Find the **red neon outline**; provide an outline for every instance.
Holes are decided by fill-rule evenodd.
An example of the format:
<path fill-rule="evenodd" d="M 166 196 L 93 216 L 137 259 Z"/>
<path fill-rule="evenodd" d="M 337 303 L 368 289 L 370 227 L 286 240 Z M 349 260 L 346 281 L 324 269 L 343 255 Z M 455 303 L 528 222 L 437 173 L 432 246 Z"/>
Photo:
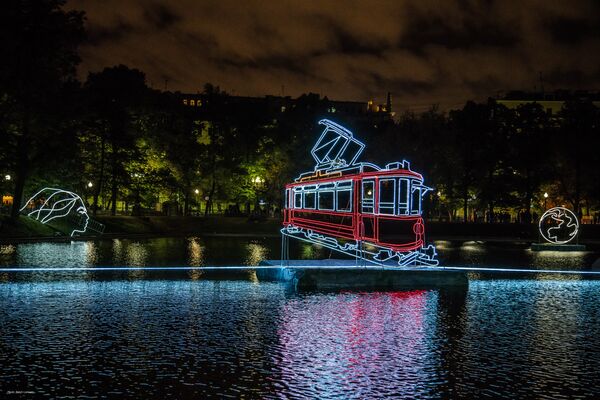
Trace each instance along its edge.
<path fill-rule="evenodd" d="M 415 250 L 423 246 L 425 232 L 423 220 L 421 215 L 379 215 L 379 177 L 395 176 L 401 178 L 415 178 L 422 183 L 423 179 L 422 175 L 408 169 L 393 169 L 395 170 L 374 171 L 322 179 L 317 179 L 290 183 L 284 187 L 289 191 L 288 208 L 284 209 L 284 226 L 294 226 L 307 229 L 323 234 L 350 240 L 362 241 L 366 243 L 388 248 L 395 251 L 406 252 Z M 293 207 L 294 203 L 294 187 L 313 185 L 340 181 L 352 181 L 353 205 L 353 212 L 348 212 L 308 209 L 297 209 Z M 407 243 L 389 243 L 380 241 L 379 225 L 382 220 L 405 220 L 414 221 L 412 233 L 415 237 L 415 241 Z M 374 180 L 373 213 L 365 213 L 359 212 L 360 200 L 358 199 L 359 189 L 362 190 L 362 184 L 364 180 Z M 350 218 L 350 224 L 340 224 L 316 220 L 294 215 L 298 212 L 316 215 L 329 215 Z M 366 237 L 364 233 L 363 218 L 373 219 L 373 228 L 374 238 Z M 422 224 L 423 232 L 418 234 L 413 231 L 416 224 Z"/>
<path fill-rule="evenodd" d="M 414 178 L 423 181 L 423 176 L 411 170 L 401 169 L 396 169 L 394 170 L 386 170 L 380 171 L 362 172 L 357 174 L 343 175 L 331 178 L 308 180 L 300 182 L 296 182 L 290 183 L 285 186 L 286 189 L 295 187 L 296 186 L 302 186 L 314 184 L 333 182 L 349 180 L 362 180 L 366 178 L 372 177 L 376 178 L 380 176 L 385 176 L 390 175 L 402 177 L 403 176 Z"/>

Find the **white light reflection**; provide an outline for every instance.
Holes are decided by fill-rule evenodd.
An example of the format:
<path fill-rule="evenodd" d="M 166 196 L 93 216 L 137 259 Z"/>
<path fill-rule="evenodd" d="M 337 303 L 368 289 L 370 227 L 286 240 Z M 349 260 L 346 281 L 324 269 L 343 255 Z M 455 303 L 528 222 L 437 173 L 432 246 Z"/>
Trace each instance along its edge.
<path fill-rule="evenodd" d="M 204 248 L 201 244 L 199 238 L 188 238 L 188 264 L 191 266 L 200 266 L 204 264 Z"/>
<path fill-rule="evenodd" d="M 247 256 L 245 262 L 246 265 L 253 266 L 259 265 L 260 262 L 268 258 L 268 249 L 263 245 L 255 242 L 246 244 Z"/>

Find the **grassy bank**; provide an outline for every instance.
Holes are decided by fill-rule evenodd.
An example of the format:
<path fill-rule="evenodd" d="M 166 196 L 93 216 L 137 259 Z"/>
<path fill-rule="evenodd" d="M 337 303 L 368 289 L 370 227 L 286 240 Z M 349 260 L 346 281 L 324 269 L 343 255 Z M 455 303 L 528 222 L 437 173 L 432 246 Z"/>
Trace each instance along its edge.
<path fill-rule="evenodd" d="M 96 219 L 107 227 L 105 233 L 120 234 L 144 234 L 173 236 L 197 234 L 277 234 L 281 226 L 280 219 L 267 219 L 259 221 L 252 221 L 244 217 L 224 217 L 220 216 L 200 217 L 138 217 L 104 216 Z"/>
<path fill-rule="evenodd" d="M 269 219 L 254 221 L 244 217 L 211 216 L 206 218 L 202 217 L 168 217 L 164 216 L 142 217 L 120 216 L 99 216 L 94 218 L 106 226 L 104 236 L 109 237 L 150 236 L 228 235 L 278 235 L 281 224 L 280 219 Z M 427 241 L 438 240 L 526 241 L 533 242 L 538 241 L 537 225 L 513 224 L 457 223 L 448 223 L 426 222 Z M 22 215 L 16 224 L 5 217 L 0 217 L 0 241 L 58 238 L 69 238 L 69 227 L 58 225 L 51 227 L 39 223 Z M 582 243 L 600 243 L 600 225 L 581 225 L 579 240 Z M 88 231 L 90 237 L 95 237 L 95 232 Z"/>
<path fill-rule="evenodd" d="M 278 234 L 281 224 L 279 219 L 267 219 L 259 221 L 253 221 L 243 217 L 224 217 L 220 216 L 200 217 L 141 217 L 119 216 L 97 216 L 96 220 L 105 225 L 104 235 L 112 237 L 136 235 L 159 236 L 174 236 L 216 234 Z M 45 238 L 68 237 L 70 232 L 68 227 L 58 225 L 50 226 L 42 224 L 30 218 L 22 216 L 15 223 L 7 217 L 0 216 L 0 240 Z M 94 232 L 88 231 L 86 236 L 92 237 L 98 235 Z"/>

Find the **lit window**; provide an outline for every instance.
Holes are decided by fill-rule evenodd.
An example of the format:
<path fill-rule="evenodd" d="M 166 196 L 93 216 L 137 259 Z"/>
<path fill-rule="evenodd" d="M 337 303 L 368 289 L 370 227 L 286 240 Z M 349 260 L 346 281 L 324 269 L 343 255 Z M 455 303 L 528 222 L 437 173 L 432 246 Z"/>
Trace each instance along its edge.
<path fill-rule="evenodd" d="M 202 103 L 202 102 L 199 98 L 197 101 L 197 107 L 201 107 Z"/>
<path fill-rule="evenodd" d="M 192 100 L 190 100 L 190 106 L 195 106 L 195 102 L 192 98 Z"/>
<path fill-rule="evenodd" d="M 281 106 L 281 111 L 282 113 L 286 111 L 286 107 L 285 106 Z"/>
<path fill-rule="evenodd" d="M 185 105 L 189 104 L 188 103 L 187 99 L 183 99 L 183 104 Z"/>

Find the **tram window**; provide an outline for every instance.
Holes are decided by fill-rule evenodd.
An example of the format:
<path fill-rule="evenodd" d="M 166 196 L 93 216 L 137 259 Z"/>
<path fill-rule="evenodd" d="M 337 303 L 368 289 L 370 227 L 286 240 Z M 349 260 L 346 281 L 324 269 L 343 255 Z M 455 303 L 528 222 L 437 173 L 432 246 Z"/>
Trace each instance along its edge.
<path fill-rule="evenodd" d="M 363 181 L 362 186 L 362 213 L 374 213 L 374 181 Z"/>
<path fill-rule="evenodd" d="M 395 179 L 381 179 L 379 185 L 379 212 L 382 214 L 394 214 L 395 208 L 395 197 L 396 183 Z"/>
<path fill-rule="evenodd" d="M 315 209 L 316 207 L 316 193 L 314 192 L 305 192 L 304 195 L 304 208 L 307 209 Z"/>
<path fill-rule="evenodd" d="M 412 215 L 419 215 L 421 212 L 421 189 L 417 187 L 413 187 L 412 191 L 411 212 Z"/>
<path fill-rule="evenodd" d="M 294 208 L 301 209 L 302 207 L 302 192 L 298 191 L 295 191 L 294 196 L 295 200 L 294 201 Z"/>
<path fill-rule="evenodd" d="M 343 188 L 350 188 L 352 185 L 352 181 L 342 181 L 337 183 L 337 187 L 338 189 Z"/>
<path fill-rule="evenodd" d="M 339 190 L 336 192 L 337 198 L 337 211 L 346 212 L 351 212 L 352 210 L 351 198 L 352 198 L 351 194 L 351 190 Z"/>
<path fill-rule="evenodd" d="M 334 210 L 334 191 L 319 191 L 318 194 L 318 206 L 319 210 Z"/>
<path fill-rule="evenodd" d="M 285 190 L 284 201 L 284 208 L 289 208 L 289 200 L 290 190 L 288 189 Z"/>
<path fill-rule="evenodd" d="M 399 206 L 398 213 L 400 215 L 407 215 L 409 212 L 409 180 L 401 178 L 399 181 L 399 189 L 398 208 Z"/>

